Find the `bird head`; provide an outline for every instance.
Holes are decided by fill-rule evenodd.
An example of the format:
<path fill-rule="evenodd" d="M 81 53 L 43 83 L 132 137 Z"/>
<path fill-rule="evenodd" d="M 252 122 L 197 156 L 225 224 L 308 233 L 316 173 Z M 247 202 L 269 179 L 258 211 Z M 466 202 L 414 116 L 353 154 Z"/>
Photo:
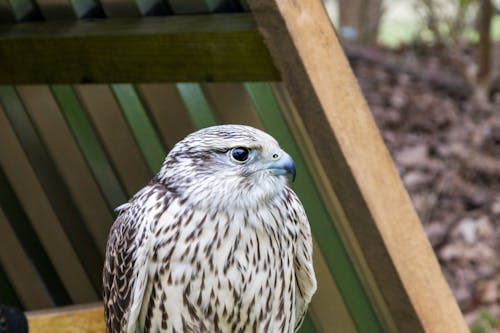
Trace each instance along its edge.
<path fill-rule="evenodd" d="M 254 205 L 259 205 L 281 193 L 287 185 L 287 178 L 294 180 L 295 176 L 295 168 L 293 160 L 279 145 L 273 137 L 262 131 L 249 126 L 237 125 L 220 125 L 206 128 L 193 133 L 175 145 L 168 155 L 157 177 L 171 191 L 180 196 L 191 204 L 200 206 L 217 205 L 219 209 L 234 207 L 248 207 Z"/>

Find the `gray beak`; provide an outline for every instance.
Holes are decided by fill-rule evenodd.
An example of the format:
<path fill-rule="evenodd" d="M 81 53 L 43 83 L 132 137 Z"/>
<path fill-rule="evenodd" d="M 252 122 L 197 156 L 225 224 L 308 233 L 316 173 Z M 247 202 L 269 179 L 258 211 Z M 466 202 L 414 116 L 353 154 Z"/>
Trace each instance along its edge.
<path fill-rule="evenodd" d="M 271 163 L 266 169 L 272 173 L 276 175 L 290 175 L 292 179 L 292 182 L 295 181 L 296 175 L 296 171 L 294 162 L 290 155 L 282 151 L 280 158 L 276 160 Z"/>

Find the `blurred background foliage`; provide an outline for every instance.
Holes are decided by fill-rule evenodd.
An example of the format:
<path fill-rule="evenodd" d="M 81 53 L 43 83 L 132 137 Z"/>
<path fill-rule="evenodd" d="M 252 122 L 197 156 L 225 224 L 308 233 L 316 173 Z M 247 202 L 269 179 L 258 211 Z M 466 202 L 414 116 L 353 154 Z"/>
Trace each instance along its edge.
<path fill-rule="evenodd" d="M 500 33 L 500 0 L 325 0 L 325 4 L 344 46 L 346 53 L 402 178 L 410 194 L 446 277 L 473 333 L 492 333 L 500 331 Z"/>

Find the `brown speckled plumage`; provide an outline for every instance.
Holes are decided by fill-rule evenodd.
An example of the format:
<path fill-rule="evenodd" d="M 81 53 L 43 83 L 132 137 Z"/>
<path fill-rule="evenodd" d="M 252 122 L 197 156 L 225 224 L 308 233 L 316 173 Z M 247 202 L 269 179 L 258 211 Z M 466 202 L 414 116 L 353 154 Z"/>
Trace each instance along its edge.
<path fill-rule="evenodd" d="M 293 332 L 299 328 L 316 287 L 316 282 L 312 265 L 312 243 L 309 225 L 300 201 L 287 185 L 286 173 L 290 172 L 291 159 L 269 135 L 250 127 L 238 125 L 226 125 L 208 128 L 191 134 L 175 146 L 167 157 L 158 175 L 126 204 L 119 208 L 120 214 L 110 232 L 103 276 L 106 325 L 108 332 Z M 234 147 L 248 147 L 248 160 L 241 163 L 230 156 Z"/>

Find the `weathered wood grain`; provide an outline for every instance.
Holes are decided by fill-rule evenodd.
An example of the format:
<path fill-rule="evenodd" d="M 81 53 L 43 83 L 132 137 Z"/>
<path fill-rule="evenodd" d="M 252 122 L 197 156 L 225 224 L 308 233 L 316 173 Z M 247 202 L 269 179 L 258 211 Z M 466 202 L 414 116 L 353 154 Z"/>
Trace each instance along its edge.
<path fill-rule="evenodd" d="M 43 333 L 47 332 L 56 333 L 105 333 L 104 313 L 103 306 L 99 303 L 85 305 L 71 306 L 47 310 L 27 312 L 30 333 Z"/>
<path fill-rule="evenodd" d="M 248 0 L 249 4 L 279 70 L 313 144 L 314 149 L 325 172 L 328 183 L 336 194 L 355 238 L 359 244 L 382 299 L 373 301 L 375 309 L 386 307 L 386 311 L 379 311 L 380 319 L 386 331 L 413 332 L 468 332 L 455 300 L 440 271 L 439 266 L 408 196 L 403 186 L 364 100 L 330 22 L 320 0 Z"/>
<path fill-rule="evenodd" d="M 252 17 L 248 14 L 225 14 L 219 15 L 175 16 L 147 18 L 113 19 L 85 21 L 55 21 L 8 25 L 0 25 L 0 84 L 47 83 L 112 83 L 210 81 L 258 81 L 279 79 L 279 75 L 260 36 L 256 30 Z"/>

